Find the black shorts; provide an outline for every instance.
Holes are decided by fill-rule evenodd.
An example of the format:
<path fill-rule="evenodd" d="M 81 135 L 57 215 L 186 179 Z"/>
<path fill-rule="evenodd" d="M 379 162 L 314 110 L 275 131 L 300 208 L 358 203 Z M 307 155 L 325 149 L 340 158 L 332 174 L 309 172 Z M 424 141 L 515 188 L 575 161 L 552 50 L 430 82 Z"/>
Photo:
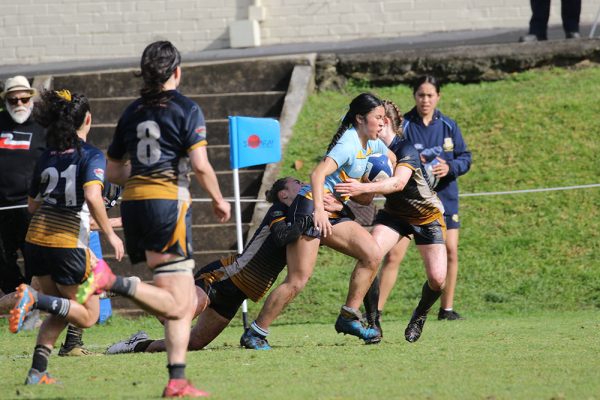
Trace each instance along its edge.
<path fill-rule="evenodd" d="M 310 220 L 304 225 L 308 227 L 302 234 L 309 237 L 320 238 L 320 232 L 314 228 L 313 218 L 312 217 L 314 209 L 314 205 L 313 200 L 301 195 L 297 195 L 289 208 L 288 214 L 286 218 L 286 222 L 293 224 L 300 219 L 306 219 Z M 345 206 L 343 210 L 330 216 L 329 221 L 332 226 L 346 221 L 350 221 L 354 219 L 350 210 Z"/>
<path fill-rule="evenodd" d="M 32 276 L 43 276 L 50 275 L 53 281 L 62 285 L 76 285 L 80 284 L 86 280 L 91 272 L 90 256 L 88 248 L 56 248 L 41 246 L 26 242 L 24 248 L 25 267 L 32 273 Z"/>
<path fill-rule="evenodd" d="M 400 218 L 394 216 L 381 209 L 377 214 L 373 225 L 383 225 L 388 227 L 399 233 L 402 236 L 409 237 L 410 234 L 413 234 L 416 245 L 441 244 L 445 244 L 445 236 L 446 228 L 442 217 L 430 223 L 422 225 L 413 225 Z"/>
<path fill-rule="evenodd" d="M 180 255 L 186 258 L 190 258 L 192 254 L 191 241 L 191 208 L 188 202 L 174 200 L 153 199 L 149 200 L 141 200 L 123 201 L 120 205 L 127 252 L 133 264 L 146 260 L 145 251 L 150 251 Z"/>
<path fill-rule="evenodd" d="M 446 222 L 446 228 L 447 230 L 452 229 L 459 229 L 461 225 L 460 223 L 460 219 L 459 214 L 444 214 L 445 224 Z"/>
<path fill-rule="evenodd" d="M 220 261 L 215 261 L 200 269 L 195 275 L 195 284 L 205 291 L 210 301 L 209 307 L 220 315 L 229 320 L 233 319 L 243 302 L 248 297 L 229 279 L 210 282 L 213 280 L 201 278 L 202 275 L 209 273 L 213 270 L 220 269 L 223 265 Z"/>

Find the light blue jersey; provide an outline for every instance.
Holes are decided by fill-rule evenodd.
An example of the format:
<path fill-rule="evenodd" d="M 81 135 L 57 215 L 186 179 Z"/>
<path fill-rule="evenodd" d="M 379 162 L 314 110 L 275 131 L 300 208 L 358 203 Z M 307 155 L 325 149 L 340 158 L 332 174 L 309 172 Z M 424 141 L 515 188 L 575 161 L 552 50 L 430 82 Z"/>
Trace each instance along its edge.
<path fill-rule="evenodd" d="M 379 139 L 367 141 L 366 148 L 363 148 L 358 136 L 358 134 L 354 128 L 349 128 L 342 136 L 330 152 L 326 155 L 337 163 L 338 167 L 336 171 L 326 177 L 324 186 L 326 190 L 330 192 L 343 201 L 347 201 L 348 197 L 343 197 L 337 194 L 334 189 L 336 184 L 348 181 L 349 178 L 360 180 L 366 171 L 368 157 L 372 154 L 378 153 L 387 155 L 388 149 L 384 143 Z M 301 190 L 299 194 L 311 198 L 309 194 L 312 191 L 310 185 L 306 185 Z"/>

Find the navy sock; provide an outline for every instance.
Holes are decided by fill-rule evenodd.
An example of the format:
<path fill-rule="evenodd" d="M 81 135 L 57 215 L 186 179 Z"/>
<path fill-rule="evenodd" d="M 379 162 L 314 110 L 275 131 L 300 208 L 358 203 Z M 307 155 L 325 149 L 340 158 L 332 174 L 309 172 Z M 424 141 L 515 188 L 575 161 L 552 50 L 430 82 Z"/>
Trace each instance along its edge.
<path fill-rule="evenodd" d="M 423 284 L 421 299 L 416 309 L 416 313 L 420 315 L 427 314 L 432 306 L 437 300 L 441 295 L 442 291 L 435 291 L 431 289 L 427 281 Z"/>
<path fill-rule="evenodd" d="M 75 326 L 71 324 L 69 324 L 67 328 L 67 332 L 65 340 L 65 347 L 72 347 L 78 345 L 83 344 L 82 341 L 83 329 Z"/>
<path fill-rule="evenodd" d="M 128 297 L 132 297 L 135 293 L 137 286 L 138 280 L 132 277 L 128 277 L 116 276 L 115 281 L 110 289 L 111 292 L 122 295 Z"/>
<path fill-rule="evenodd" d="M 375 324 L 378 318 L 378 312 L 379 290 L 379 283 L 380 281 L 378 276 L 376 276 L 363 301 L 366 315 L 368 323 L 371 325 Z"/>
<path fill-rule="evenodd" d="M 149 339 L 147 340 L 145 340 L 141 341 L 135 345 L 134 350 L 134 352 L 145 352 L 149 345 L 155 341 L 156 340 Z"/>
<path fill-rule="evenodd" d="M 185 370 L 186 364 L 168 364 L 167 366 L 169 373 L 169 379 L 185 379 Z"/>
<path fill-rule="evenodd" d="M 49 357 L 51 353 L 51 349 L 43 345 L 36 345 L 34 349 L 33 359 L 32 364 L 32 368 L 38 370 L 36 371 L 42 372 L 46 371 Z"/>
<path fill-rule="evenodd" d="M 70 300 L 68 299 L 43 294 L 38 292 L 38 297 L 36 307 L 37 309 L 48 312 L 54 315 L 62 317 L 66 317 L 68 315 L 70 308 Z"/>

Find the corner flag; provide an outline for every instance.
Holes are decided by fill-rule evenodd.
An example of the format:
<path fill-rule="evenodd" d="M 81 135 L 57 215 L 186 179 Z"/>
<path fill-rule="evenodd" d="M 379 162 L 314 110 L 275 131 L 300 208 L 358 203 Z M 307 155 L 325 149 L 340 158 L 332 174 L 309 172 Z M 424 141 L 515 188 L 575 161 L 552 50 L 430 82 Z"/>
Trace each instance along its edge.
<path fill-rule="evenodd" d="M 269 118 L 235 117 L 229 116 L 229 140 L 231 149 L 230 154 L 230 164 L 232 169 L 277 162 L 281 159 L 280 134 L 280 126 L 277 120 Z"/>

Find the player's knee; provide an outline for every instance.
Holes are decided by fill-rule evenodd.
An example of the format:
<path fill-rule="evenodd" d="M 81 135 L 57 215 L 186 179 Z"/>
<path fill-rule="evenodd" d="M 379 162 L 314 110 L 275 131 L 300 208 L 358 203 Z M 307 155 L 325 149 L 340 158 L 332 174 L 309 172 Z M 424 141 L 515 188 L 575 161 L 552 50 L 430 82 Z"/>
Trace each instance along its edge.
<path fill-rule="evenodd" d="M 428 279 L 428 282 L 431 289 L 435 291 L 442 291 L 445 285 L 445 276 L 438 275 L 440 276 L 433 276 Z"/>
<path fill-rule="evenodd" d="M 165 319 L 172 320 L 182 319 L 188 316 L 188 314 L 195 314 L 197 302 L 195 292 L 188 298 L 182 295 L 179 301 L 174 301 L 170 308 L 162 315 Z M 153 270 L 153 274 L 155 278 L 165 274 L 176 274 L 193 276 L 194 260 L 180 258 L 156 266 Z"/>
<path fill-rule="evenodd" d="M 361 263 L 364 267 L 376 272 L 383 258 L 383 256 L 379 248 L 373 249 L 364 255 L 360 260 Z"/>
<path fill-rule="evenodd" d="M 182 319 L 188 317 L 193 317 L 193 313 L 195 310 L 189 303 L 185 302 L 175 302 L 170 308 L 169 310 L 164 313 L 163 317 L 167 320 L 177 320 Z"/>
<path fill-rule="evenodd" d="M 447 253 L 447 261 L 448 265 L 456 265 L 458 262 L 458 253 L 454 251 Z"/>
<path fill-rule="evenodd" d="M 292 297 L 294 297 L 304 289 L 310 278 L 308 277 L 303 278 L 295 280 L 290 283 L 290 289 L 292 293 Z"/>
<path fill-rule="evenodd" d="M 288 276 L 287 280 L 287 284 L 286 286 L 288 290 L 288 302 L 297 296 L 304 288 L 310 279 L 310 275 L 301 275 L 297 276 L 291 277 Z"/>
<path fill-rule="evenodd" d="M 77 327 L 82 329 L 86 329 L 91 327 L 95 325 L 98 320 L 99 315 L 97 314 L 89 314 L 89 315 L 77 321 L 70 322 Z"/>

